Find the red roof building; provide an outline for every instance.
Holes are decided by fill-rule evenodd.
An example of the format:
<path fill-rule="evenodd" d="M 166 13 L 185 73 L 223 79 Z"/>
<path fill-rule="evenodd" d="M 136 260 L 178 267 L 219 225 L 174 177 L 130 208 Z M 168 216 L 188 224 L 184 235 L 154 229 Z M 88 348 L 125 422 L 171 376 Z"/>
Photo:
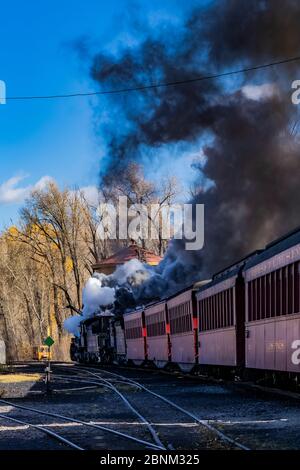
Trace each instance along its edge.
<path fill-rule="evenodd" d="M 94 272 L 109 274 L 113 273 L 118 266 L 122 265 L 128 261 L 132 259 L 137 259 L 151 266 L 157 266 L 162 259 L 161 257 L 149 251 L 144 249 L 133 243 L 133 244 L 123 248 L 111 256 L 105 259 L 100 261 L 92 266 Z"/>

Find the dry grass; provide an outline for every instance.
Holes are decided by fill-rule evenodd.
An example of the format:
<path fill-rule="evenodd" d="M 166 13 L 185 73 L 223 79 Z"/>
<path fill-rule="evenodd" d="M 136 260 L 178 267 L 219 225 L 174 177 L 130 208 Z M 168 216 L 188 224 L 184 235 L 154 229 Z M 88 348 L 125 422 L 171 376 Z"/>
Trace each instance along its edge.
<path fill-rule="evenodd" d="M 30 382 L 37 381 L 41 378 L 42 374 L 3 374 L 5 375 L 0 375 L 0 384 L 16 383 L 23 382 Z"/>

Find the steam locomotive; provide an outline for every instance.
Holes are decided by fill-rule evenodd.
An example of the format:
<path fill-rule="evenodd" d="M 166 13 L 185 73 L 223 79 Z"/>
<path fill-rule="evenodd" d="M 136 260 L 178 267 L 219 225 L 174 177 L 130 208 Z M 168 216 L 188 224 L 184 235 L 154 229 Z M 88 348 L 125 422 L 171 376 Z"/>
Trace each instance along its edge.
<path fill-rule="evenodd" d="M 270 243 L 262 250 L 256 251 L 234 264 L 213 275 L 211 280 L 197 283 L 190 287 L 167 298 L 130 311 L 117 320 L 110 317 L 94 317 L 81 322 L 81 333 L 73 354 L 73 359 L 84 362 L 151 364 L 157 367 L 178 367 L 185 371 L 198 371 L 220 376 L 263 377 L 275 382 L 284 382 L 291 381 L 299 385 L 300 373 L 300 227 L 285 236 Z"/>

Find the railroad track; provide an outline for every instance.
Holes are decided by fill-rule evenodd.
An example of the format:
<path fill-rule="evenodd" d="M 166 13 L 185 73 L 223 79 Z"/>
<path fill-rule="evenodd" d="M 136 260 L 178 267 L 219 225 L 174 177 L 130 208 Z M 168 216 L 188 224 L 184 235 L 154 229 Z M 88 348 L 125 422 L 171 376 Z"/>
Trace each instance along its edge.
<path fill-rule="evenodd" d="M 84 381 L 88 380 L 89 383 L 98 384 L 104 384 L 109 388 L 119 395 L 123 395 L 123 401 L 129 403 L 126 397 L 117 390 L 116 383 L 126 383 L 136 387 L 163 403 L 185 416 L 189 417 L 192 421 L 205 428 L 216 436 L 221 441 L 232 447 L 242 450 L 250 450 L 250 448 L 236 441 L 223 432 L 218 429 L 207 420 L 201 419 L 193 413 L 180 406 L 173 401 L 151 390 L 140 382 L 131 379 L 121 374 L 101 369 L 85 366 L 63 365 L 61 364 L 55 367 L 64 369 L 73 372 L 73 370 L 77 373 L 68 379 L 74 380 L 79 377 Z M 173 445 L 169 443 L 163 444 L 158 434 L 154 429 L 154 425 L 143 417 L 152 428 L 151 435 L 159 438 L 159 443 L 162 444 L 163 448 L 174 449 Z M 129 407 L 133 410 L 133 406 L 130 402 Z M 135 407 L 135 414 L 140 414 Z M 93 379 L 87 379 L 87 377 L 93 377 Z M 106 378 L 102 376 L 106 373 Z M 67 381 L 68 377 L 64 376 Z M 152 433 L 154 430 L 154 436 Z"/>
<path fill-rule="evenodd" d="M 133 436 L 129 434 L 108 428 L 91 421 L 87 422 L 82 420 L 56 413 L 46 411 L 36 408 L 17 404 L 8 400 L 0 399 L 0 403 L 10 406 L 14 409 L 29 412 L 34 415 L 54 418 L 64 423 L 71 423 L 102 431 L 103 432 L 110 433 L 119 438 L 132 441 L 137 444 L 138 444 L 144 448 L 155 450 L 162 450 L 162 447 L 158 445 Z M 51 425 L 51 423 L 39 424 L 34 424 L 26 419 L 13 418 L 5 414 L 0 415 L 0 419 L 6 420 L 27 426 L 40 431 L 74 449 L 79 450 L 86 450 L 69 439 L 62 436 L 62 435 L 48 429 L 46 427 Z"/>
<path fill-rule="evenodd" d="M 161 440 L 158 433 L 154 428 L 154 427 L 132 404 L 126 397 L 124 394 L 119 391 L 115 384 L 108 380 L 95 374 L 96 379 L 87 381 L 85 374 L 79 374 L 83 383 L 87 383 L 95 385 L 100 385 L 105 387 L 115 393 L 132 413 L 138 418 L 143 425 L 145 425 L 153 439 L 154 442 L 157 449 L 162 450 L 173 450 L 173 446 L 169 444 L 164 445 Z M 64 375 L 60 375 L 55 377 L 56 380 L 73 381 L 78 383 L 78 374 L 72 376 Z M 116 383 L 129 384 L 128 380 L 124 380 L 123 377 L 121 380 L 113 381 Z M 141 388 L 136 384 L 131 384 L 136 387 Z"/>
<path fill-rule="evenodd" d="M 3 421 L 8 421 L 26 426 L 28 428 L 32 428 L 37 430 L 40 432 L 45 434 L 51 438 L 52 438 L 60 442 L 73 449 L 78 450 L 85 450 L 70 440 L 51 430 L 47 429 L 41 425 L 32 424 L 32 423 L 5 415 L 0 414 L 0 419 L 5 420 Z"/>

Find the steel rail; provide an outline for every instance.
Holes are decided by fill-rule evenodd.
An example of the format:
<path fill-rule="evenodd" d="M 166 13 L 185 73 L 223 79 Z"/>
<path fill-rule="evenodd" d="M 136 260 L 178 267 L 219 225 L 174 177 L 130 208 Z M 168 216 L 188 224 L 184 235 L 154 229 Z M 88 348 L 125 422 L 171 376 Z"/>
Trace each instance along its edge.
<path fill-rule="evenodd" d="M 14 418 L 4 415 L 0 414 L 0 418 L 6 420 L 7 420 L 31 427 L 40 431 L 61 442 L 65 444 L 74 449 L 83 451 L 84 449 L 81 447 L 77 445 L 68 439 L 67 439 L 55 432 L 47 429 L 39 425 L 37 425 Z"/>
<path fill-rule="evenodd" d="M 92 422 L 88 422 L 73 418 L 65 416 L 60 414 L 47 412 L 30 407 L 27 407 L 23 405 L 19 405 L 12 402 L 6 400 L 0 399 L 0 403 L 3 403 L 10 406 L 43 415 L 53 417 L 67 421 L 81 424 L 95 429 L 99 429 L 106 432 L 116 435 L 125 439 L 134 441 L 147 447 L 150 447 L 157 450 L 162 450 L 158 445 L 152 443 L 118 431 L 108 428 L 104 426 L 98 425 Z"/>
<path fill-rule="evenodd" d="M 109 375 L 127 380 L 127 382 L 133 384 L 138 385 L 142 389 L 150 394 L 163 401 L 184 414 L 188 416 L 198 423 L 202 425 L 219 436 L 221 440 L 225 441 L 233 445 L 242 450 L 248 451 L 252 449 L 244 445 L 239 443 L 235 440 L 231 438 L 221 431 L 217 429 L 209 423 L 209 420 L 204 420 L 199 418 L 194 414 L 178 405 L 174 402 L 159 394 L 150 390 L 142 384 L 138 382 L 119 374 L 101 369 L 101 371 Z M 89 374 L 100 377 L 99 374 L 86 370 Z M 72 366 L 77 369 L 82 370 L 81 367 Z M 97 370 L 96 368 L 92 370 Z"/>
<path fill-rule="evenodd" d="M 108 380 L 101 377 L 97 376 L 97 380 L 101 382 L 105 386 L 116 393 L 119 397 L 132 412 L 138 417 L 141 422 L 145 424 L 158 447 L 162 450 L 166 450 L 165 445 L 161 441 L 159 437 L 152 424 L 139 412 L 121 392 Z M 122 383 L 129 383 L 126 381 L 122 380 Z M 76 381 L 75 377 L 72 381 Z M 133 384 L 137 387 L 139 385 Z M 60 377 L 65 377 L 64 375 Z"/>

